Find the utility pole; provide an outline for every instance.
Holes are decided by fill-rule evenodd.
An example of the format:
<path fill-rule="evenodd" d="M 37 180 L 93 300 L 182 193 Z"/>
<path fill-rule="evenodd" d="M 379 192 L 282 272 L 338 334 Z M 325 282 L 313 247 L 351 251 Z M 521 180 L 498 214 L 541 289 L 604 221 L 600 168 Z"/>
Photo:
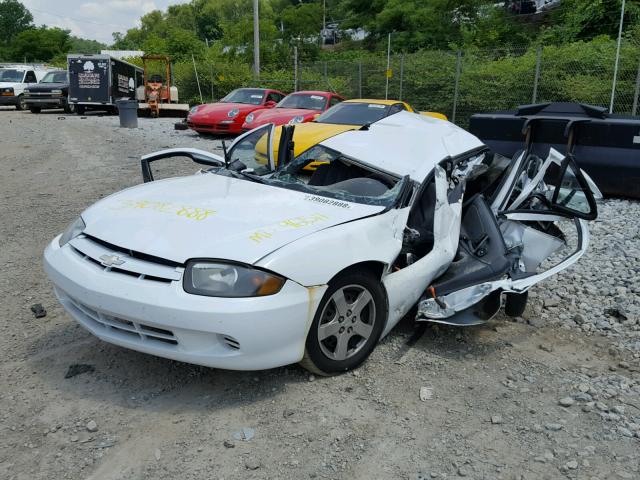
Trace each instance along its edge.
<path fill-rule="evenodd" d="M 622 0 L 622 4 L 620 18 L 619 29 L 617 41 L 616 57 L 615 58 L 614 71 L 610 104 L 609 109 L 609 114 L 613 113 L 614 102 L 615 98 L 615 94 L 619 64 L 620 51 L 624 17 L 625 5 L 625 0 Z"/>
<path fill-rule="evenodd" d="M 390 74 L 391 74 L 390 69 L 390 57 L 391 37 L 391 33 L 389 33 L 388 36 L 388 41 L 387 62 L 387 67 L 385 75 L 386 79 L 385 96 L 385 100 L 388 99 L 389 82 Z"/>
<path fill-rule="evenodd" d="M 321 38 L 321 43 L 323 47 L 325 43 L 326 25 L 326 0 L 323 0 L 323 20 Z"/>
<path fill-rule="evenodd" d="M 254 77 L 258 82 L 260 78 L 260 50 L 259 27 L 259 0 L 253 0 L 253 12 L 254 34 Z"/>

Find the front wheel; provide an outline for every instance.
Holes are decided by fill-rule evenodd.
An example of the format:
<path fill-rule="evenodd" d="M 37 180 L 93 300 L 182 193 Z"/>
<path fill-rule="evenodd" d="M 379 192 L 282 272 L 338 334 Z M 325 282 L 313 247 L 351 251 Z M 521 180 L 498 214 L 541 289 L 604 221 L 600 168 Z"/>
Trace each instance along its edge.
<path fill-rule="evenodd" d="M 384 290 L 379 280 L 372 275 L 364 272 L 352 272 L 340 275 L 330 282 L 329 287 L 321 301 L 307 336 L 305 354 L 300 364 L 309 371 L 321 375 L 329 375 L 350 370 L 362 364 L 375 348 L 383 329 L 387 313 Z"/>
<path fill-rule="evenodd" d="M 72 114 L 75 113 L 76 109 L 75 104 L 72 104 L 66 103 L 64 107 L 64 112 L 68 114 Z"/>
<path fill-rule="evenodd" d="M 19 95 L 18 99 L 18 103 L 16 105 L 16 110 L 21 111 L 25 110 L 27 108 L 26 103 L 24 96 L 25 95 Z"/>
<path fill-rule="evenodd" d="M 76 114 L 80 115 L 84 115 L 86 110 L 84 105 L 77 105 L 76 104 L 75 109 Z"/>

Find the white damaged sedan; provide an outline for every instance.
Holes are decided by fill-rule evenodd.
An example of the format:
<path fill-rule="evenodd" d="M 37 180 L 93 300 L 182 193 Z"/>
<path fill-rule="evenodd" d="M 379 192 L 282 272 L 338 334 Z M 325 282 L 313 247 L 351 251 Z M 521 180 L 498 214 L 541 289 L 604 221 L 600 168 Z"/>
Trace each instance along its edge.
<path fill-rule="evenodd" d="M 596 218 L 597 187 L 576 166 L 570 154 L 565 157 L 553 150 L 541 155 L 532 143 L 512 160 L 493 154 L 476 137 L 446 121 L 402 112 L 370 125 L 332 137 L 292 159 L 292 127 L 285 128 L 275 149 L 271 124 L 239 136 L 223 157 L 195 149 L 168 149 L 142 158 L 144 184 L 114 194 L 92 205 L 45 249 L 44 264 L 60 302 L 73 318 L 101 340 L 146 353 L 205 366 L 242 370 L 265 369 L 298 362 L 315 373 L 330 374 L 356 368 L 404 315 L 415 310 L 416 320 L 467 326 L 487 322 L 503 305 L 509 315 L 521 315 L 529 287 L 574 263 L 586 250 L 589 237 L 586 221 Z M 206 167 L 192 175 L 154 181 L 151 163 L 180 155 Z"/>

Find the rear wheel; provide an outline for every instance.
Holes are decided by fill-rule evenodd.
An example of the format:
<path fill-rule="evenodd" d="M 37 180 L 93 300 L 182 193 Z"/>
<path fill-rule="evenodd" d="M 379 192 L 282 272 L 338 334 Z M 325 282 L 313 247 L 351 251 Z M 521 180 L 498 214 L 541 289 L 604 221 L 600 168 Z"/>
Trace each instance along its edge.
<path fill-rule="evenodd" d="M 70 104 L 66 103 L 64 107 L 64 112 L 68 114 L 72 114 L 76 112 L 75 104 Z"/>
<path fill-rule="evenodd" d="M 29 108 L 31 112 L 31 113 L 38 114 L 41 112 L 41 107 L 31 107 Z"/>
<path fill-rule="evenodd" d="M 75 110 L 78 115 L 84 115 L 86 110 L 84 105 L 76 105 L 76 106 Z"/>
<path fill-rule="evenodd" d="M 357 367 L 366 360 L 375 347 L 382 332 L 387 313 L 385 297 L 382 285 L 373 275 L 362 272 L 344 273 L 331 281 L 316 313 L 307 338 L 305 352 L 301 365 L 308 370 L 319 375 L 329 375 L 350 370 Z"/>
<path fill-rule="evenodd" d="M 19 95 L 18 98 L 18 102 L 16 105 L 16 110 L 22 111 L 26 109 L 27 108 L 25 100 L 24 95 Z"/>

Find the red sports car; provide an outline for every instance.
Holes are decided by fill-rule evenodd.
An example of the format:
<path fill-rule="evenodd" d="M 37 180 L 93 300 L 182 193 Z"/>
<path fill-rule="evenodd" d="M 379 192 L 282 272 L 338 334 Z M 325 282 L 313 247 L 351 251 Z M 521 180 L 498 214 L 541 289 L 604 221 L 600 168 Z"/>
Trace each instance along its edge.
<path fill-rule="evenodd" d="M 311 121 L 318 115 L 329 108 L 343 101 L 344 98 L 336 94 L 330 92 L 316 91 L 299 91 L 289 95 L 277 104 L 275 108 L 269 110 L 265 109 L 255 111 L 248 115 L 242 127 L 243 131 L 247 131 L 268 123 L 272 123 L 276 125 L 302 123 Z"/>
<path fill-rule="evenodd" d="M 241 88 L 232 91 L 217 103 L 199 105 L 192 108 L 187 117 L 187 123 L 190 128 L 200 133 L 225 134 L 238 134 L 242 132 L 242 126 L 247 116 L 256 110 L 266 109 L 267 110 L 272 108 L 286 96 L 278 90 L 255 88 Z"/>

